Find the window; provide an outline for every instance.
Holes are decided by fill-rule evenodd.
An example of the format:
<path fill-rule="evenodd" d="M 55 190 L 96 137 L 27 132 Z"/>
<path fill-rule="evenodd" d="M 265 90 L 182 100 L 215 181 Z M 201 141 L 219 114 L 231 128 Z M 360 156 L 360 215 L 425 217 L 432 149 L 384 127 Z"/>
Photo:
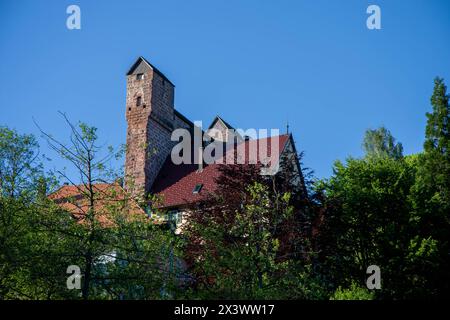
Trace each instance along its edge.
<path fill-rule="evenodd" d="M 177 226 L 181 224 L 182 222 L 182 212 L 174 210 L 173 211 L 169 211 L 165 216 L 165 218 L 168 222 L 172 222 Z"/>
<path fill-rule="evenodd" d="M 136 106 L 140 106 L 142 102 L 142 100 L 141 96 L 138 96 L 136 100 Z"/>
<path fill-rule="evenodd" d="M 147 215 L 147 216 L 151 218 L 152 217 L 152 213 L 151 206 L 147 206 L 145 207 L 145 211 Z"/>
<path fill-rule="evenodd" d="M 193 190 L 193 194 L 197 194 L 200 193 L 201 190 L 203 186 L 203 184 L 196 184 L 196 185 Z"/>
<path fill-rule="evenodd" d="M 144 74 L 142 73 L 140 73 L 136 75 L 136 80 L 142 80 L 144 78 Z"/>
<path fill-rule="evenodd" d="M 182 222 L 182 212 L 176 212 L 174 218 L 175 223 L 178 225 L 180 225 Z"/>

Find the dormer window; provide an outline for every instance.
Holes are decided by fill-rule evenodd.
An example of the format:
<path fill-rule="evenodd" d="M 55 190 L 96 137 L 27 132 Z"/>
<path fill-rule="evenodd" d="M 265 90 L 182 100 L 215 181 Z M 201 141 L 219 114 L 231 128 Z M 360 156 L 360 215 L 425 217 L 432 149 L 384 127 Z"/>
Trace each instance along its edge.
<path fill-rule="evenodd" d="M 141 106 L 142 102 L 142 97 L 140 96 L 139 95 L 136 99 L 136 105 L 137 107 Z"/>
<path fill-rule="evenodd" d="M 136 76 L 136 80 L 140 80 L 144 79 L 144 74 L 142 73 L 138 73 Z"/>
<path fill-rule="evenodd" d="M 196 184 L 196 185 L 193 190 L 193 194 L 197 194 L 200 193 L 201 190 L 203 186 L 203 184 Z"/>

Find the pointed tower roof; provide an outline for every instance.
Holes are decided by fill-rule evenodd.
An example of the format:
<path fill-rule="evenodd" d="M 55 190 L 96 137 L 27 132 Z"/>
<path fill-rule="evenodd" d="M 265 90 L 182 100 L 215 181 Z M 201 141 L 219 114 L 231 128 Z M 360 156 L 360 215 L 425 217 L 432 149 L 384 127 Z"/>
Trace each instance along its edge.
<path fill-rule="evenodd" d="M 127 76 L 133 73 L 136 68 L 142 63 L 144 63 L 165 80 L 169 82 L 171 85 L 175 87 L 175 85 L 159 70 L 147 60 L 144 57 L 140 56 L 132 66 L 126 74 Z"/>

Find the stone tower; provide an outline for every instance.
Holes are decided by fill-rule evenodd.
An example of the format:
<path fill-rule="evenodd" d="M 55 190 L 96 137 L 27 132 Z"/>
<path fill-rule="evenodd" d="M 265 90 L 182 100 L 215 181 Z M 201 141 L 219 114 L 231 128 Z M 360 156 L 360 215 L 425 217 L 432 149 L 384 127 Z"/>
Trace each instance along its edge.
<path fill-rule="evenodd" d="M 127 74 L 126 114 L 127 124 L 127 136 L 126 140 L 127 146 L 125 166 L 125 187 L 135 195 L 142 195 L 149 191 L 166 158 L 170 153 L 172 143 L 170 139 L 175 124 L 174 95 L 174 85 L 157 69 L 141 56 L 133 65 Z"/>

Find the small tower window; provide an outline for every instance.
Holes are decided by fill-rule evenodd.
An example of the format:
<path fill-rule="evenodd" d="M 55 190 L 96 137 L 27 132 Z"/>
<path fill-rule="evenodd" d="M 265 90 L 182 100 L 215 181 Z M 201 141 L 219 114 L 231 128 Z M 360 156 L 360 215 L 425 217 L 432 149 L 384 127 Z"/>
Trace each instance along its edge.
<path fill-rule="evenodd" d="M 137 107 L 141 106 L 142 102 L 142 97 L 140 96 L 138 96 L 136 100 L 136 106 L 139 106 Z"/>
<path fill-rule="evenodd" d="M 136 79 L 138 80 L 142 80 L 144 78 L 144 74 L 142 73 L 140 73 L 136 75 Z"/>
<path fill-rule="evenodd" d="M 197 194 L 200 193 L 201 190 L 203 186 L 203 184 L 196 184 L 196 185 L 193 190 L 193 194 Z"/>

